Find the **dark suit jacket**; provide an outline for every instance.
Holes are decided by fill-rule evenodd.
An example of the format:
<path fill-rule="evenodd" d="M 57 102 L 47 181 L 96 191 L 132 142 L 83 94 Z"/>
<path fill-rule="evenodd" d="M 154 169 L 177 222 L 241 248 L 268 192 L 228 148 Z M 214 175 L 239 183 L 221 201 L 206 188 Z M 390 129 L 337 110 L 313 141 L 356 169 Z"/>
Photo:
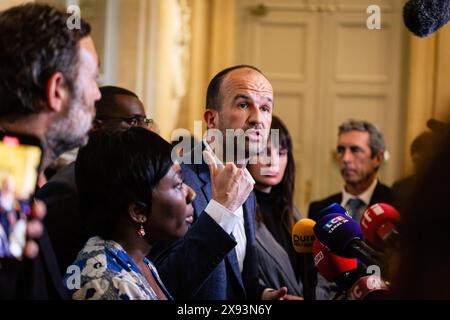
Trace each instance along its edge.
<path fill-rule="evenodd" d="M 2 261 L 0 265 L 0 300 L 25 299 L 29 300 L 68 299 L 69 295 L 63 285 L 62 274 L 58 265 L 53 246 L 48 234 L 48 230 L 44 225 L 44 230 L 42 235 L 37 241 L 39 248 L 39 255 L 34 259 L 20 262 L 10 261 Z M 47 206 L 47 216 L 51 210 Z"/>
<path fill-rule="evenodd" d="M 342 194 L 341 192 L 316 202 L 312 202 L 309 207 L 308 213 L 308 217 L 313 220 L 317 221 L 317 216 L 321 210 L 325 208 L 333 203 L 337 203 L 340 204 L 342 200 Z M 385 203 L 389 204 L 394 205 L 394 201 L 392 192 L 390 188 L 380 182 L 378 182 L 371 199 L 369 206 L 378 203 Z"/>
<path fill-rule="evenodd" d="M 178 272 L 184 272 L 182 267 L 180 271 L 175 268 L 164 268 L 159 264 L 157 264 L 158 270 L 164 281 L 175 298 L 179 297 L 206 300 L 227 300 L 256 299 L 260 298 L 261 289 L 258 283 L 258 276 L 255 233 L 255 221 L 256 199 L 253 192 L 243 206 L 246 237 L 247 237 L 246 255 L 242 275 L 239 269 L 238 262 L 235 250 L 232 250 L 218 262 L 214 269 L 198 290 L 189 297 L 185 292 L 180 292 L 178 285 L 172 278 L 176 279 Z M 198 165 L 192 164 L 191 165 L 183 164 L 182 169 L 184 181 L 193 188 L 197 195 L 193 203 L 195 214 L 195 221 L 192 229 L 195 228 L 205 214 L 204 210 L 212 197 L 210 174 L 208 166 L 204 163 Z M 183 266 L 192 266 L 193 269 L 198 263 L 206 258 L 205 254 L 201 254 L 197 252 L 190 252 L 185 257 Z M 205 244 L 213 248 L 219 246 L 215 241 L 206 239 Z M 194 150 L 200 148 L 201 153 L 202 144 L 199 144 Z M 184 274 L 185 277 L 190 277 L 190 274 Z"/>
<path fill-rule="evenodd" d="M 87 233 L 82 226 L 78 205 L 78 195 L 75 180 L 75 163 L 73 162 L 60 170 L 37 192 L 36 196 L 43 201 L 44 201 L 47 207 L 47 214 L 44 221 L 58 261 L 61 273 L 65 274 L 67 267 L 71 265 L 75 260 L 79 251 L 83 248 L 85 243 L 89 237 Z"/>

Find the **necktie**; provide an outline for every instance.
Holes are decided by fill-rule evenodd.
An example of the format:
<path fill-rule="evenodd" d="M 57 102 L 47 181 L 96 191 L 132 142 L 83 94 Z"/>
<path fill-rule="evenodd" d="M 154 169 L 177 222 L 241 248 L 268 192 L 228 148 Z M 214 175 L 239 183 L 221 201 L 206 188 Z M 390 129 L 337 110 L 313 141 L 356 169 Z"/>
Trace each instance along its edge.
<path fill-rule="evenodd" d="M 347 205 L 350 213 L 354 220 L 355 220 L 358 222 L 359 222 L 362 214 L 362 210 L 365 205 L 365 204 L 362 200 L 357 198 L 353 198 L 348 200 Z"/>

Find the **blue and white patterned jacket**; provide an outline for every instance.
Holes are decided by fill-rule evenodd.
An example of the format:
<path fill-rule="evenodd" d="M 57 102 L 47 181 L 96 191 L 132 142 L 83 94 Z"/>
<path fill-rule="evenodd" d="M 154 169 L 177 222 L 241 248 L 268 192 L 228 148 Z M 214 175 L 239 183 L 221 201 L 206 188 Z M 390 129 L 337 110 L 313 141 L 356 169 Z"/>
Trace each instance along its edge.
<path fill-rule="evenodd" d="M 66 273 L 64 280 L 65 285 L 71 293 L 72 299 L 77 300 L 158 300 L 157 296 L 131 258 L 119 244 L 110 240 L 106 241 L 98 237 L 94 237 L 88 240 L 70 269 L 73 273 Z M 168 299 L 172 300 L 171 296 L 163 284 L 154 266 L 148 259 L 144 258 L 144 262 L 148 265 L 156 281 Z M 80 271 L 79 287 L 73 288 L 74 279 L 73 266 Z"/>

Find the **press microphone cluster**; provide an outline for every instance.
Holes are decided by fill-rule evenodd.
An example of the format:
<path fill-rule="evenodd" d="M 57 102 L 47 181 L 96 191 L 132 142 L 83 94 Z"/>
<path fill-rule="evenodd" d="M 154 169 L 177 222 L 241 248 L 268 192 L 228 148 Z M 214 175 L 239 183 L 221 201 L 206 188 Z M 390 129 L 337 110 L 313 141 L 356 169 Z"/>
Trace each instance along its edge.
<path fill-rule="evenodd" d="M 314 232 L 318 239 L 334 253 L 342 257 L 358 259 L 367 266 L 376 265 L 383 269 L 385 265 L 385 260 L 383 255 L 373 249 L 364 242 L 364 236 L 358 223 L 350 217 L 340 214 L 328 214 L 320 219 L 314 227 Z"/>
<path fill-rule="evenodd" d="M 332 204 L 318 213 L 317 222 L 307 219 L 300 220 L 293 229 L 293 243 L 297 252 L 310 252 L 311 248 L 315 266 L 320 274 L 327 280 L 336 284 L 340 293 L 337 299 L 370 299 L 385 298 L 388 287 L 381 274 L 386 274 L 387 266 L 387 256 L 377 250 L 383 251 L 388 247 L 396 247 L 399 241 L 399 235 L 397 227 L 400 221 L 400 215 L 394 207 L 383 203 L 373 205 L 366 210 L 360 223 L 354 220 L 343 207 L 336 203 Z"/>
<path fill-rule="evenodd" d="M 450 19 L 450 0 L 410 0 L 405 5 L 403 11 L 403 16 L 405 25 L 411 32 L 420 37 L 426 37 L 435 32 L 446 24 L 447 24 Z"/>

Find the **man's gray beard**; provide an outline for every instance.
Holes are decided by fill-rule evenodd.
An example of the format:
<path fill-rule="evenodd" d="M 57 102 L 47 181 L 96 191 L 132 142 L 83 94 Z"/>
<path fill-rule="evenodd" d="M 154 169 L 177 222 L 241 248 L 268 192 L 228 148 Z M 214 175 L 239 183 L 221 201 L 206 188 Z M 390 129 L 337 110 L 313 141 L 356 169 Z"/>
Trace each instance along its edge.
<path fill-rule="evenodd" d="M 48 147 L 53 154 L 55 158 L 64 153 L 78 147 L 86 145 L 88 141 L 88 133 L 91 128 L 94 115 L 88 111 L 83 99 L 76 95 L 69 103 L 69 109 L 68 113 L 52 123 L 47 133 L 47 143 Z"/>

